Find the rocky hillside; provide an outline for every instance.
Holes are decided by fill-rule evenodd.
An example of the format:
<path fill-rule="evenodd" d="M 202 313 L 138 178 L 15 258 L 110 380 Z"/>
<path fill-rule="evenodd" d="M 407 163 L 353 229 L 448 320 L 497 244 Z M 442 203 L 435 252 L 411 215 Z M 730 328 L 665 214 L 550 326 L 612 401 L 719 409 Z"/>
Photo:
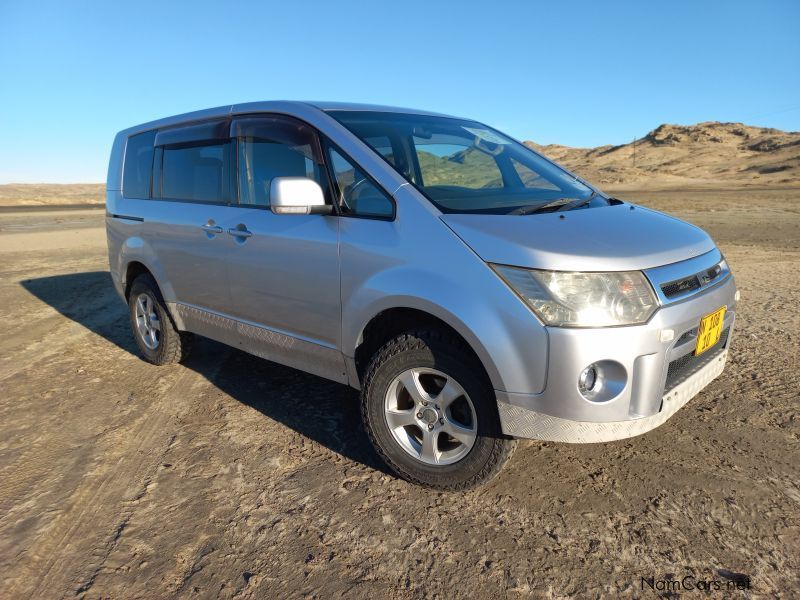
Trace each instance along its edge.
<path fill-rule="evenodd" d="M 781 130 L 749 126 L 738 123 L 705 122 L 690 126 L 663 124 L 635 142 L 635 166 L 634 161 L 634 142 L 616 146 L 609 145 L 592 148 L 575 148 L 558 145 L 541 146 L 532 141 L 525 143 L 599 186 L 664 187 L 675 187 L 687 185 L 789 185 L 800 184 L 800 132 L 785 132 Z"/>

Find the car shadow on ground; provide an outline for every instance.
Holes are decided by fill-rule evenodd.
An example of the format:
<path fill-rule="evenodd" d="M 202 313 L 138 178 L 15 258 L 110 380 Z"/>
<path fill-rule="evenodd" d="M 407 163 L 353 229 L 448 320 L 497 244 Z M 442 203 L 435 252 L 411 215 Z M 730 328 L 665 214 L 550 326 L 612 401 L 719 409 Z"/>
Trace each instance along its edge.
<path fill-rule="evenodd" d="M 202 375 L 213 385 L 238 401 L 345 457 L 386 473 L 387 469 L 375 454 L 361 425 L 358 393 L 352 388 L 256 357 L 208 339 L 196 337 L 195 350 L 182 365 Z M 34 296 L 67 317 L 130 353 L 140 357 L 129 326 L 127 308 L 115 291 L 108 272 L 98 271 L 50 276 L 24 280 L 20 284 Z M 160 367 L 147 365 L 155 371 Z"/>

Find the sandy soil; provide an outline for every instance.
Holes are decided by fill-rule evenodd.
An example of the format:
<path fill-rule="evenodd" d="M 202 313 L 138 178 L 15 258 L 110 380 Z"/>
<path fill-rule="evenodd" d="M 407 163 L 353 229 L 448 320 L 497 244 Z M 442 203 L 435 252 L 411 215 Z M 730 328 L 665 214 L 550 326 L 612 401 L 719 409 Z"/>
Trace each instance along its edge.
<path fill-rule="evenodd" d="M 0 210 L 7 206 L 25 206 L 32 209 L 49 206 L 67 206 L 91 204 L 101 206 L 105 199 L 105 185 L 101 183 L 89 183 L 85 184 L 0 184 Z"/>
<path fill-rule="evenodd" d="M 490 597 L 643 596 L 641 578 L 733 581 L 749 576 L 752 597 L 796 596 L 800 590 L 800 416 L 798 410 L 800 327 L 800 190 L 618 192 L 707 227 L 730 260 L 742 293 L 730 362 L 724 374 L 662 427 L 640 438 L 592 446 L 525 442 L 502 474 L 487 487 L 463 494 L 435 493 L 395 479 L 378 463 L 359 424 L 355 391 L 203 340 L 185 365 L 157 369 L 137 357 L 124 310 L 108 279 L 101 211 L 61 217 L 34 212 L 0 214 L 0 518 L 0 595 L 10 598 L 297 597 Z"/>

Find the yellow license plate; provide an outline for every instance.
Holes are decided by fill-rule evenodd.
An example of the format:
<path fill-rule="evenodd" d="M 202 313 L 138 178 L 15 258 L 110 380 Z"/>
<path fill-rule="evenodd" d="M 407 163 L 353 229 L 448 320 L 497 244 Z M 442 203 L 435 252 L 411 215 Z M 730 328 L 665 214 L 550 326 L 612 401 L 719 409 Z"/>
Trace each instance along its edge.
<path fill-rule="evenodd" d="M 696 341 L 695 355 L 699 355 L 715 345 L 719 341 L 722 331 L 726 307 L 722 307 L 714 312 L 707 315 L 701 318 Z"/>

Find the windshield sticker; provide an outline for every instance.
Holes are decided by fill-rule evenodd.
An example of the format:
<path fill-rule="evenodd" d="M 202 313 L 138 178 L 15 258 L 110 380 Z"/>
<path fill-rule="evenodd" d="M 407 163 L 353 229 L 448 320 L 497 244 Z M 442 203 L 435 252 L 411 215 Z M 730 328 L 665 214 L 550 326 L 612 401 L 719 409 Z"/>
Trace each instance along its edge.
<path fill-rule="evenodd" d="M 511 143 L 509 139 L 504 138 L 493 132 L 485 129 L 466 127 L 462 128 L 474 135 L 480 139 L 495 144 L 502 144 L 506 145 Z"/>

